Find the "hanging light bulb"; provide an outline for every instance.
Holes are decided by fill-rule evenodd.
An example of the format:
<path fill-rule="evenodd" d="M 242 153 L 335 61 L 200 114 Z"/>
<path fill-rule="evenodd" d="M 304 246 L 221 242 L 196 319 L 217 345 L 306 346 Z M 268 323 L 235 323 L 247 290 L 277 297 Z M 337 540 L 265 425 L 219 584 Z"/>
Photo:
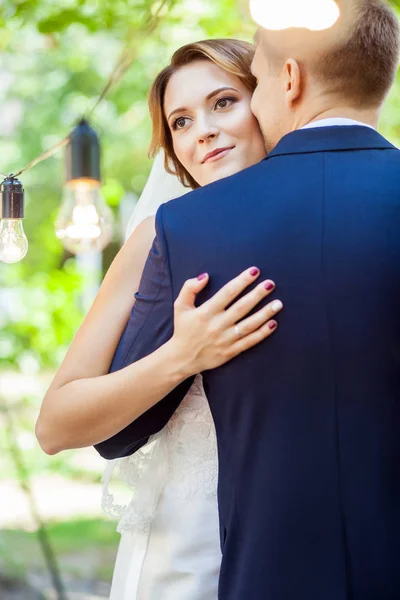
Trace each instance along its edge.
<path fill-rule="evenodd" d="M 11 175 L 1 182 L 0 187 L 1 206 L 2 210 L 0 224 L 0 261 L 11 264 L 21 261 L 27 253 L 28 249 L 28 241 L 24 232 L 22 221 L 24 214 L 24 190 L 21 182 Z"/>
<path fill-rule="evenodd" d="M 257 23 L 263 28 L 273 30 L 280 30 L 293 27 L 300 28 L 305 28 L 316 31 L 327 29 L 333 26 L 337 21 L 340 15 L 340 10 L 335 0 L 250 0 L 250 8 L 252 16 Z"/>
<path fill-rule="evenodd" d="M 56 222 L 56 234 L 66 249 L 75 254 L 80 254 L 93 251 L 102 251 L 113 238 L 114 219 L 112 211 L 106 204 L 101 194 L 100 171 L 100 147 L 97 134 L 84 118 L 70 134 L 70 140 L 66 150 L 66 182 L 62 204 Z"/>

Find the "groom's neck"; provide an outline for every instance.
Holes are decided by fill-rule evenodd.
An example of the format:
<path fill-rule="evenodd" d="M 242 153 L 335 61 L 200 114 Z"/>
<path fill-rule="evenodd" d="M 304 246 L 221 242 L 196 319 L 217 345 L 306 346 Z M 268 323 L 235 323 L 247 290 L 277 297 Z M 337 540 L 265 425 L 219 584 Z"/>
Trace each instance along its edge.
<path fill-rule="evenodd" d="M 377 130 L 380 111 L 380 109 L 375 107 L 366 109 L 356 108 L 344 105 L 325 108 L 317 107 L 312 110 L 309 108 L 301 114 L 296 116 L 293 123 L 293 130 L 299 129 L 311 123 L 326 119 L 337 118 L 345 118 L 354 120 L 372 126 Z"/>

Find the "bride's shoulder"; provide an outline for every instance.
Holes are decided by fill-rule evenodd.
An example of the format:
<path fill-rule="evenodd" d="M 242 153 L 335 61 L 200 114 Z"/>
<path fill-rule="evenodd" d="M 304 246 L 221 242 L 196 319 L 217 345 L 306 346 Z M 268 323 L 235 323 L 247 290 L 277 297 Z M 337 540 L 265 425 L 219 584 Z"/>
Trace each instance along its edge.
<path fill-rule="evenodd" d="M 130 246 L 142 243 L 147 240 L 151 238 L 151 242 L 154 238 L 155 232 L 155 216 L 151 215 L 142 220 L 139 225 L 135 228 L 126 240 L 125 244 Z"/>
<path fill-rule="evenodd" d="M 127 239 L 120 251 L 120 254 L 124 256 L 129 261 L 134 261 L 134 264 L 139 266 L 143 271 L 144 264 L 152 245 L 155 235 L 155 216 L 150 216 L 143 220 L 133 231 Z"/>

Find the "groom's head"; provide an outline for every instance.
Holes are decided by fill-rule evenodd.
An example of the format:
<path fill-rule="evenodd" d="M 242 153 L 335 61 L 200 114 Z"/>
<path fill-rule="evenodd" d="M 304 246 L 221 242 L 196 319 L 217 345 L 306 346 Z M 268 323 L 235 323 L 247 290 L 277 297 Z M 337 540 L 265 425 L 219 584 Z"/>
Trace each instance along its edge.
<path fill-rule="evenodd" d="M 364 120 L 377 120 L 382 105 L 394 80 L 397 68 L 400 42 L 398 21 L 393 11 L 384 0 L 336 0 L 341 10 L 341 15 L 334 27 L 324 31 L 312 31 L 304 29 L 289 29 L 282 31 L 270 31 L 260 28 L 256 36 L 256 51 L 251 70 L 259 82 L 253 97 L 252 108 L 262 128 L 268 150 L 272 149 L 282 136 L 321 116 L 347 116 Z"/>

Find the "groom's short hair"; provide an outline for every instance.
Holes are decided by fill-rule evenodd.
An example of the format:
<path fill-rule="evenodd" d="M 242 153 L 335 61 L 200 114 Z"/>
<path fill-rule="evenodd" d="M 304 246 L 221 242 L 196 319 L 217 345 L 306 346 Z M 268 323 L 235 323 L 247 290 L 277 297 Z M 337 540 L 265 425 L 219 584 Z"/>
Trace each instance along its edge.
<path fill-rule="evenodd" d="M 398 20 L 393 10 L 385 0 L 356 0 L 355 17 L 352 24 L 351 30 L 345 41 L 316 59 L 313 66 L 314 75 L 321 81 L 327 83 L 331 92 L 340 94 L 359 107 L 376 106 L 383 102 L 391 87 L 395 78 L 399 59 L 400 33 Z"/>

